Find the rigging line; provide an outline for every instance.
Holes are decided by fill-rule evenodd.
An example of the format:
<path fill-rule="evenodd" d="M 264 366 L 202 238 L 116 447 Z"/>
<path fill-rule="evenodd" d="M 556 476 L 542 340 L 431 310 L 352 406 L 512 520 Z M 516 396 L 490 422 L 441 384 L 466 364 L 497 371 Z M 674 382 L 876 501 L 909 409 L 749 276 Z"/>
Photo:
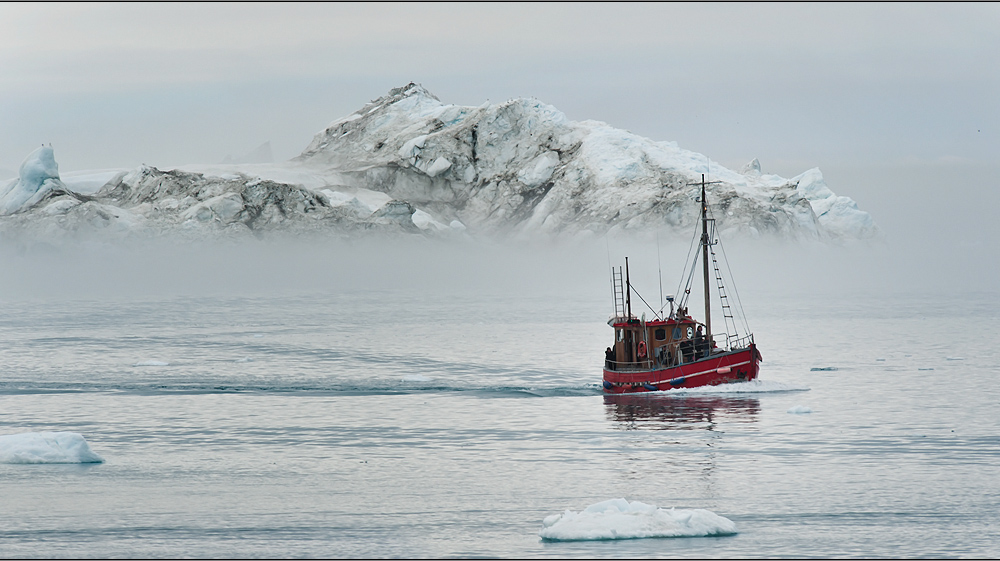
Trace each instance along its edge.
<path fill-rule="evenodd" d="M 682 272 L 679 283 L 675 292 L 675 295 L 680 295 L 681 300 L 678 301 L 678 306 L 682 306 L 686 303 L 686 299 L 681 291 L 681 287 L 684 282 L 684 277 L 687 272 L 687 264 L 694 246 L 695 240 L 698 234 L 698 228 L 696 227 L 690 243 L 688 253 L 684 261 L 685 266 Z M 690 279 L 687 284 L 690 285 Z M 697 253 L 696 258 L 695 264 L 697 261 Z"/>
<path fill-rule="evenodd" d="M 701 252 L 695 252 L 694 259 L 691 266 L 685 286 L 683 300 L 683 307 L 687 307 L 687 301 L 690 295 L 690 290 L 692 285 L 693 277 L 695 273 L 697 268 L 697 264 L 700 257 Z"/>
<path fill-rule="evenodd" d="M 612 285 L 613 297 L 615 308 L 615 312 L 617 315 L 617 296 L 615 292 L 614 269 L 611 262 L 610 252 L 610 248 L 607 231 L 604 236 L 606 243 L 608 264 L 611 277 L 610 279 Z"/>
<path fill-rule="evenodd" d="M 650 310 L 655 316 L 657 313 L 644 299 L 633 286 L 632 289 L 640 299 Z"/>
<path fill-rule="evenodd" d="M 740 311 L 740 316 L 747 333 L 751 333 L 749 326 L 742 304 L 734 278 L 731 272 L 731 268 L 724 247 L 721 236 L 718 236 L 718 239 L 721 251 L 733 290 L 734 295 Z M 708 210 L 711 214 L 711 209 Z"/>

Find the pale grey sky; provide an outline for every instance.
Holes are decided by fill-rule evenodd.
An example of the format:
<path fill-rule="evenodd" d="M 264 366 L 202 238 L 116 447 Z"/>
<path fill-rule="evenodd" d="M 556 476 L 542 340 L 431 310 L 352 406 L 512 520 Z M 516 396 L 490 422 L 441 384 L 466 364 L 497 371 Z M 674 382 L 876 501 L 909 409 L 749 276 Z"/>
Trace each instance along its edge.
<path fill-rule="evenodd" d="M 811 167 L 822 168 L 833 191 L 855 198 L 886 230 L 913 227 L 913 213 L 933 216 L 941 210 L 933 200 L 942 189 L 961 193 L 972 182 L 979 202 L 1000 203 L 995 172 L 1000 170 L 1000 4 L 450 4 L 4 4 L 0 13 L 0 169 L 16 170 L 24 156 L 40 143 L 52 143 L 62 172 L 148 164 L 163 167 L 192 163 L 219 163 L 227 154 L 240 155 L 269 140 L 279 160 L 299 154 L 315 132 L 396 86 L 418 81 L 447 103 L 474 105 L 516 97 L 535 97 L 562 110 L 573 120 L 597 119 L 657 140 L 672 140 L 732 168 L 758 156 L 765 171 L 791 176 Z"/>

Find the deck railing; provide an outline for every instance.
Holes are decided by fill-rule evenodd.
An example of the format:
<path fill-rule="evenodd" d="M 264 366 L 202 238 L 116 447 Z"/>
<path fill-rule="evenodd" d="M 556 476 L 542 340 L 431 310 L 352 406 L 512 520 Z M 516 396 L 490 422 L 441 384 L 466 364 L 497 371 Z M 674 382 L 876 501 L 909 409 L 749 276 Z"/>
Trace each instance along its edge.
<path fill-rule="evenodd" d="M 695 353 L 687 353 L 675 352 L 667 360 L 662 362 L 653 357 L 638 361 L 605 361 L 605 367 L 614 371 L 628 372 L 652 370 L 656 368 L 671 367 L 693 362 L 702 359 Z M 725 334 L 715 334 L 713 338 L 725 338 L 723 345 L 719 345 L 713 350 L 713 354 L 729 352 L 749 347 L 753 342 L 753 334 L 742 336 L 732 336 Z"/>

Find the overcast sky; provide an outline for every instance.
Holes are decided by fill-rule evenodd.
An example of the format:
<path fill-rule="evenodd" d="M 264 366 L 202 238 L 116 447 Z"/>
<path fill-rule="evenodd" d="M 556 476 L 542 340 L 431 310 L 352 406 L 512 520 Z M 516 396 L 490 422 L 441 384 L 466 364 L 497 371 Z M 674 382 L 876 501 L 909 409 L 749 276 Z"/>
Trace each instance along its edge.
<path fill-rule="evenodd" d="M 597 119 L 656 140 L 672 140 L 732 168 L 759 157 L 764 171 L 790 176 L 818 166 L 835 192 L 853 197 L 884 226 L 912 222 L 910 214 L 891 216 L 897 197 L 914 192 L 927 201 L 943 186 L 958 192 L 974 179 L 978 195 L 1000 205 L 995 181 L 1000 141 L 1000 5 L 994 4 L 453 4 L 3 4 L 0 14 L 0 169 L 16 170 L 24 156 L 41 143 L 52 143 L 62 172 L 148 164 L 163 167 L 193 163 L 217 163 L 228 155 L 239 156 L 270 140 L 277 159 L 295 157 L 320 129 L 396 86 L 418 81 L 446 103 L 473 105 L 531 96 L 556 106 L 574 120 Z M 931 215 L 940 210 L 929 202 L 911 211 Z"/>

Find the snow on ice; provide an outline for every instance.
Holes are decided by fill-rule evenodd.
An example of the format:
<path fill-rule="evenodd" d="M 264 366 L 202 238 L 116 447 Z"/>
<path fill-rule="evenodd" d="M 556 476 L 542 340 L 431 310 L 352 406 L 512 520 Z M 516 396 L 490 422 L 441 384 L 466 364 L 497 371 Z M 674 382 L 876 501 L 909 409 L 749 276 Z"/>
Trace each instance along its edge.
<path fill-rule="evenodd" d="M 736 525 L 730 520 L 705 509 L 665 509 L 635 501 L 630 502 L 622 498 L 605 501 L 592 505 L 580 512 L 570 511 L 545 517 L 540 535 L 545 540 L 569 541 L 718 536 L 733 535 L 737 533 Z"/>
<path fill-rule="evenodd" d="M 25 433 L 6 435 L 0 435 L 0 463 L 7 464 L 41 464 L 64 463 L 100 463 L 104 461 L 102 457 L 92 451 L 84 437 L 78 433 L 68 432 L 30 432 Z"/>
<path fill-rule="evenodd" d="M 393 90 L 316 134 L 302 154 L 286 162 L 194 165 L 168 171 L 146 166 L 130 170 L 104 170 L 68 174 L 69 183 L 60 180 L 51 146 L 39 148 L 24 161 L 20 178 L 0 189 L 1 235 L 31 230 L 48 235 L 61 231 L 73 236 L 83 232 L 122 236 L 183 232 L 193 236 L 258 236 L 267 231 L 319 232 L 364 235 L 379 231 L 432 236 L 496 235 L 527 239 L 541 234 L 574 237 L 623 232 L 671 231 L 685 238 L 698 220 L 697 181 L 708 175 L 711 207 L 722 235 L 773 236 L 796 239 L 847 240 L 880 236 L 873 219 L 850 198 L 833 194 L 816 168 L 789 179 L 763 172 L 756 158 L 737 173 L 672 142 L 650 140 L 597 121 L 572 121 L 555 108 L 535 99 L 521 98 L 476 107 L 445 104 L 421 86 L 412 83 Z"/>

